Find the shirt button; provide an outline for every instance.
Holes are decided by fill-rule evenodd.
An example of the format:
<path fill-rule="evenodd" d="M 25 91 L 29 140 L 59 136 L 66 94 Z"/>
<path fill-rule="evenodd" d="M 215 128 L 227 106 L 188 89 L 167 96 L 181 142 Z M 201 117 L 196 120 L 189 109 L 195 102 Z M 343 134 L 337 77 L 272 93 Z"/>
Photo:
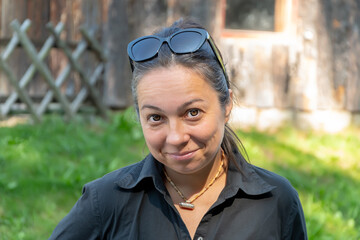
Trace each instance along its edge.
<path fill-rule="evenodd" d="M 197 240 L 204 240 L 204 238 L 202 237 L 198 237 Z"/>

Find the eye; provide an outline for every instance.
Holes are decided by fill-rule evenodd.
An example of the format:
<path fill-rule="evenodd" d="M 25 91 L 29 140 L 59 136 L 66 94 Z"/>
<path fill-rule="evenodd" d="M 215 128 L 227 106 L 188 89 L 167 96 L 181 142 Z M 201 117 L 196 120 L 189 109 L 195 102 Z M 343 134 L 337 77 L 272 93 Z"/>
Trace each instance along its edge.
<path fill-rule="evenodd" d="M 161 120 L 161 116 L 156 114 L 154 114 L 150 116 L 149 117 L 148 119 L 152 122 L 159 122 Z"/>
<path fill-rule="evenodd" d="M 200 114 L 200 110 L 198 109 L 190 109 L 187 114 L 188 117 L 192 118 L 196 117 Z"/>

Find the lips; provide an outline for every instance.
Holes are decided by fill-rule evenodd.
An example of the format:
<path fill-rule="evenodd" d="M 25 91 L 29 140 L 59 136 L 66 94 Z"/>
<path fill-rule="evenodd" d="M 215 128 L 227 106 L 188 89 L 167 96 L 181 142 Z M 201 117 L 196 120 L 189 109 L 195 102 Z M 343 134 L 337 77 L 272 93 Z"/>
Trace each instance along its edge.
<path fill-rule="evenodd" d="M 188 160 L 192 158 L 193 158 L 193 157 L 197 151 L 198 150 L 192 150 L 194 151 L 190 151 L 179 153 L 168 153 L 167 155 L 171 158 L 175 160 L 180 161 Z"/>

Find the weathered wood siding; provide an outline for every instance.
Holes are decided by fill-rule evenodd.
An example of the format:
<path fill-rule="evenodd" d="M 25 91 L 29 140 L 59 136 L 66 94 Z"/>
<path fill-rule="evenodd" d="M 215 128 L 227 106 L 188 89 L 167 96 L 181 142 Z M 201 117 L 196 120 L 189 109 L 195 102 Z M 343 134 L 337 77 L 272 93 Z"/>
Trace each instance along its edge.
<path fill-rule="evenodd" d="M 45 24 L 49 21 L 56 23 L 61 20 L 66 26 L 63 37 L 69 41 L 77 41 L 79 37 L 79 26 L 84 25 L 97 33 L 107 52 L 109 60 L 106 67 L 106 77 L 103 90 L 105 103 L 111 108 L 123 108 L 133 104 L 130 90 L 131 76 L 126 50 L 127 43 L 138 36 L 149 34 L 158 28 L 167 25 L 182 17 L 192 17 L 196 19 L 209 30 L 221 49 L 232 80 L 238 86 L 236 90 L 239 105 L 249 109 L 259 117 L 261 110 L 271 110 L 292 112 L 286 117 L 296 119 L 299 113 L 312 114 L 317 111 L 336 111 L 348 121 L 348 114 L 358 114 L 360 110 L 360 62 L 357 58 L 360 54 L 360 3 L 355 0 L 289 0 L 281 2 L 291 2 L 292 6 L 291 17 L 291 29 L 284 25 L 284 33 L 268 34 L 262 36 L 241 38 L 225 36 L 222 29 L 223 8 L 221 4 L 222 0 L 95 0 L 54 0 L 50 1 L 40 0 L 0 0 L 1 19 L 0 39 L 6 39 L 12 32 L 9 27 L 9 22 L 15 18 L 21 21 L 28 17 L 34 22 L 30 34 L 34 40 L 41 42 L 47 34 Z M 21 75 L 28 63 L 21 49 L 9 62 L 17 68 L 16 74 Z M 63 56 L 54 51 L 47 60 L 55 74 L 64 66 Z M 73 76 L 64 86 L 64 90 L 72 94 L 79 88 L 77 77 Z M 34 85 L 29 86 L 29 91 L 36 95 L 43 92 L 40 78 Z M 9 87 L 0 74 L 0 95 L 8 93 Z M 91 55 L 81 62 L 91 68 Z"/>
<path fill-rule="evenodd" d="M 105 47 L 108 53 L 109 59 L 107 66 L 104 98 L 107 105 L 113 108 L 123 108 L 132 104 L 132 100 L 130 88 L 131 80 L 131 74 L 126 49 L 128 42 L 136 38 L 146 34 L 150 34 L 157 29 L 165 26 L 182 17 L 193 17 L 199 20 L 207 28 L 215 31 L 217 22 L 214 17 L 217 13 L 219 1 L 215 0 L 149 0 L 143 1 L 137 0 L 125 1 L 109 0 L 108 16 L 108 20 L 105 25 Z"/>

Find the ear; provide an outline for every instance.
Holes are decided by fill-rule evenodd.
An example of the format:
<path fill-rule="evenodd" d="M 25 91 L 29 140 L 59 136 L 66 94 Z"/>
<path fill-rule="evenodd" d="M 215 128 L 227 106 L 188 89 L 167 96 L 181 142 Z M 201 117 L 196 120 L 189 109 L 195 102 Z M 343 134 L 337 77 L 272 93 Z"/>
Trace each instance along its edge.
<path fill-rule="evenodd" d="M 225 123 L 227 123 L 229 121 L 232 108 L 233 108 L 233 93 L 231 89 L 229 89 L 229 103 L 226 105 L 225 110 Z"/>

